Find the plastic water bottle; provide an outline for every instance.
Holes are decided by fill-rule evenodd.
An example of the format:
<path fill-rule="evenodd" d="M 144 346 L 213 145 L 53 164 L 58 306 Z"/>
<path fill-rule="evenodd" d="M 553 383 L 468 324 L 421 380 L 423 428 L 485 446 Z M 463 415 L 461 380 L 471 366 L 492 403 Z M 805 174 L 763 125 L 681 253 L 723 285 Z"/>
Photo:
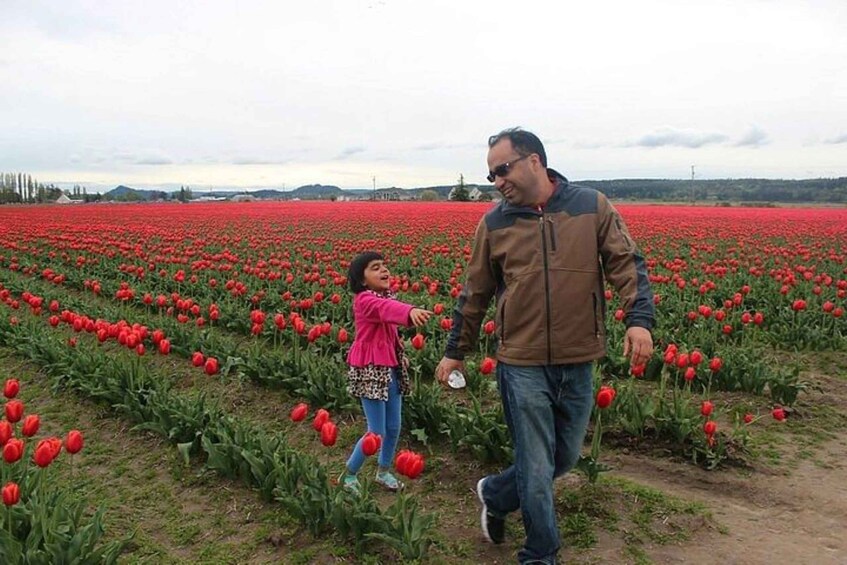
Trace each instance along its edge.
<path fill-rule="evenodd" d="M 460 389 L 466 387 L 466 381 L 464 375 L 458 370 L 453 370 L 448 376 L 447 382 L 450 387 L 454 389 Z"/>

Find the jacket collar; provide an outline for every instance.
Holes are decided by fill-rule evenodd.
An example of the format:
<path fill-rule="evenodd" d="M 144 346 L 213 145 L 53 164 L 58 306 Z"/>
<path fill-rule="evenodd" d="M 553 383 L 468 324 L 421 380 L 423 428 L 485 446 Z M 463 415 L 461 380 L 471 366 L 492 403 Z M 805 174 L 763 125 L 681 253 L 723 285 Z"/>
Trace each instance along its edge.
<path fill-rule="evenodd" d="M 558 209 L 557 205 L 564 198 L 564 194 L 569 185 L 569 181 L 560 173 L 552 168 L 548 168 L 548 177 L 556 183 L 553 193 L 545 206 L 545 209 Z M 517 206 L 510 203 L 504 199 L 501 202 L 501 209 L 504 214 L 526 214 L 541 215 L 542 213 L 537 208 L 529 206 Z"/>

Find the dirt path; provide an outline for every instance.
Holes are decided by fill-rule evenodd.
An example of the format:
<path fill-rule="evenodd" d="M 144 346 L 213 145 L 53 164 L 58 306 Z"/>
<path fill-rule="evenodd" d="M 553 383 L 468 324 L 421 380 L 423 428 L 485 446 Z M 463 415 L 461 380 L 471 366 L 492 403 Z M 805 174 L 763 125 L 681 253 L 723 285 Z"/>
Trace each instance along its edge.
<path fill-rule="evenodd" d="M 762 564 L 781 563 L 814 564 L 847 563 L 847 466 L 847 440 L 840 438 L 820 446 L 825 461 L 807 459 L 800 461 L 795 468 L 781 473 L 753 473 L 746 476 L 738 472 L 710 473 L 692 466 L 681 466 L 665 460 L 620 455 L 615 462 L 615 474 L 664 491 L 684 499 L 700 501 L 708 507 L 724 531 L 701 531 L 691 540 L 680 545 L 644 547 L 647 553 L 655 563 L 729 563 Z"/>

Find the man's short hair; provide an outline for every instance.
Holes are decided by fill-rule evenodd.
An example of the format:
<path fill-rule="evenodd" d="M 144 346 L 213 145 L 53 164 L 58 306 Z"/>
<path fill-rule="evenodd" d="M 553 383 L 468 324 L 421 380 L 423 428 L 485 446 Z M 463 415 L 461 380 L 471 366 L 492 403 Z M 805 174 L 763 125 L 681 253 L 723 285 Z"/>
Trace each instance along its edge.
<path fill-rule="evenodd" d="M 490 136 L 488 140 L 488 147 L 492 147 L 503 139 L 508 139 L 511 143 L 515 151 L 523 157 L 534 153 L 539 155 L 542 166 L 547 167 L 547 159 L 545 150 L 543 145 L 539 138 L 534 134 L 519 127 L 514 127 L 502 131 L 495 135 Z"/>

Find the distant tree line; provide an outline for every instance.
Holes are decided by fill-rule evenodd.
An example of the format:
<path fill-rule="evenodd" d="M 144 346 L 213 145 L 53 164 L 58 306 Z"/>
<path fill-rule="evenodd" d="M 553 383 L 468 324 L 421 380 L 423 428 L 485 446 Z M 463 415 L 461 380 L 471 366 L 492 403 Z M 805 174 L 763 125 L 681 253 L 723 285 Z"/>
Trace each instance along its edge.
<path fill-rule="evenodd" d="M 25 173 L 11 173 L 0 173 L 0 204 L 15 203 L 39 203 L 53 201 L 61 195 L 63 191 L 52 184 L 48 185 L 39 182 L 30 175 Z"/>
<path fill-rule="evenodd" d="M 93 202 L 102 199 L 100 194 L 89 195 L 85 186 L 75 185 L 70 189 L 63 190 L 51 183 L 46 185 L 38 181 L 29 174 L 23 173 L 0 173 L 0 204 L 24 203 L 31 204 L 54 202 L 63 194 L 72 199 L 88 202 Z"/>
<path fill-rule="evenodd" d="M 799 180 L 763 179 L 672 180 L 658 179 L 635 179 L 584 181 L 577 181 L 578 184 L 595 188 L 613 199 L 623 199 L 673 201 L 688 202 L 695 201 L 716 201 L 782 202 L 789 203 L 809 202 L 826 203 L 847 203 L 847 177 Z"/>

